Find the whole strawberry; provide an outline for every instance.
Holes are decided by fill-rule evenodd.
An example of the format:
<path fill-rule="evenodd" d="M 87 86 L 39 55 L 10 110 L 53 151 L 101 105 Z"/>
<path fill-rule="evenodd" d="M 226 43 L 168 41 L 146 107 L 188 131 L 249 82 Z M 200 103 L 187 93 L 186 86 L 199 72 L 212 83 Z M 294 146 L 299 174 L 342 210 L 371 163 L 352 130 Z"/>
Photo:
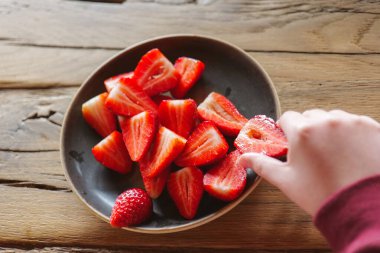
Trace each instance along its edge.
<path fill-rule="evenodd" d="M 149 219 L 152 213 L 152 202 L 148 194 L 144 190 L 137 188 L 133 188 L 125 191 L 117 197 L 111 215 L 110 220 L 110 224 L 115 227 L 123 227 L 141 224 L 148 219 Z"/>

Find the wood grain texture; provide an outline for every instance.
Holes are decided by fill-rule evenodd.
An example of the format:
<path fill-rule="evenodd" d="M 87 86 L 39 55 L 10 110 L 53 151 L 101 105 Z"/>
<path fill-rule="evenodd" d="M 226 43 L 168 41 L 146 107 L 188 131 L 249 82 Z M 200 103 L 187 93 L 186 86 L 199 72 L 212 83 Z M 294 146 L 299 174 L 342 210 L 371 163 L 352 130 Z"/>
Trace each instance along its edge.
<path fill-rule="evenodd" d="M 0 244 L 15 244 L 20 243 L 37 245 L 90 246 L 106 247 L 110 245 L 121 247 L 145 245 L 153 247 L 160 245 L 170 247 L 241 248 L 250 249 L 283 248 L 285 244 L 288 249 L 313 248 L 322 249 L 326 247 L 324 241 L 312 225 L 310 218 L 292 204 L 287 201 L 279 191 L 264 183 L 246 200 L 230 213 L 214 222 L 191 231 L 183 232 L 173 235 L 142 235 L 113 229 L 90 213 L 84 205 L 69 190 L 60 166 L 58 150 L 59 126 L 48 121 L 50 113 L 64 112 L 70 97 L 77 90 L 73 88 L 50 88 L 52 89 L 14 90 L 5 90 L 0 93 L 0 99 L 5 102 L 0 105 L 2 117 L 13 120 L 2 121 L 0 131 L 2 150 L 0 154 L 0 180 L 2 211 L 0 218 Z M 285 110 L 294 105 L 297 110 L 311 105 L 326 107 L 342 106 L 363 112 L 367 103 L 363 100 L 376 102 L 380 92 L 377 85 L 361 87 L 360 83 L 350 83 L 343 88 L 340 82 L 332 81 L 321 86 L 317 83 L 286 83 L 277 87 Z M 239 229 L 228 229 L 221 234 L 220 228 L 232 228 L 239 225 Z M 374 115 L 379 118 L 378 111 L 368 106 Z M 39 121 L 38 128 L 26 121 Z M 11 108 L 10 103 L 16 98 L 20 101 Z M 12 133 L 12 129 L 22 128 L 22 133 Z M 19 217 L 19 210 L 29 210 Z M 35 115 L 31 119 L 25 120 L 29 115 Z M 300 98 L 294 100 L 295 93 Z M 347 94 L 338 94 L 347 90 Z M 277 235 L 273 242 L 273 234 Z M 345 96 L 351 96 L 349 101 Z"/>
<path fill-rule="evenodd" d="M 380 46 L 380 5 L 374 1 L 332 1 L 322 0 L 305 2 L 296 0 L 257 1 L 241 0 L 129 0 L 120 5 L 79 1 L 48 0 L 2 0 L 0 7 L 0 130 L 0 251 L 5 252 L 192 252 L 315 252 L 328 252 L 326 243 L 314 227 L 309 217 L 283 196 L 281 192 L 264 182 L 243 203 L 226 215 L 208 224 L 193 230 L 167 235 L 145 235 L 114 229 L 90 213 L 71 191 L 64 177 L 59 157 L 59 137 L 64 113 L 77 88 L 96 67 L 120 50 L 144 39 L 172 33 L 194 33 L 214 36 L 238 45 L 259 61 L 271 77 L 277 89 L 283 111 L 288 110 L 302 111 L 314 107 L 328 109 L 341 108 L 355 113 L 366 114 L 380 121 Z"/>
<path fill-rule="evenodd" d="M 28 249 L 2 248 L 0 246 L 0 251 L 4 253 L 61 253 L 65 252 L 84 253 L 142 253 L 150 252 L 148 253 L 180 253 L 184 252 L 193 253 L 200 253 L 205 252 L 205 249 L 199 248 L 190 248 L 192 249 L 184 248 L 169 248 L 161 247 L 159 248 L 149 247 L 127 248 L 129 249 L 116 250 L 101 248 L 91 249 L 93 248 L 63 247 L 48 247 Z M 303 249 L 299 250 L 255 250 L 254 253 L 318 253 L 324 253 L 331 252 L 328 250 L 314 250 Z M 207 249 L 207 252 L 212 253 L 230 253 L 232 249 Z M 246 249 L 238 249 L 233 252 L 245 253 L 252 252 L 252 250 Z"/>
<path fill-rule="evenodd" d="M 106 60 L 120 51 L 118 50 L 45 48 L 32 47 L 0 46 L 0 51 L 3 61 L 0 62 L 0 88 L 27 88 L 72 87 L 78 86 L 98 67 Z M 298 53 L 264 52 L 249 52 L 251 56 L 258 60 L 268 73 L 276 85 L 283 82 L 331 82 L 358 82 L 379 83 L 380 79 L 380 55 L 352 55 L 330 54 Z M 48 67 L 49 71 L 45 71 Z"/>
<path fill-rule="evenodd" d="M 268 185 L 264 184 L 244 202 L 232 211 L 221 218 L 206 225 L 189 231 L 166 235 L 146 235 L 114 229 L 96 217 L 80 202 L 74 194 L 62 191 L 33 188 L 23 188 L 0 184 L 2 209 L 0 218 L 1 232 L 0 244 L 5 245 L 29 244 L 36 245 L 51 245 L 89 247 L 136 247 L 141 245 L 148 246 L 178 247 L 248 249 L 280 249 L 285 247 L 289 249 L 312 248 L 322 248 L 326 247 L 325 243 L 313 226 L 307 215 L 291 204 L 278 192 Z M 19 210 L 27 210 L 21 216 Z M 221 234 L 221 228 L 227 228 Z M 232 229 L 238 225 L 240 229 Z M 272 234 L 276 234 L 275 241 Z"/>
<path fill-rule="evenodd" d="M 281 0 L 262 2 L 242 0 L 208 1 L 204 4 L 166 4 L 142 1 L 126 1 L 123 5 L 74 1 L 50 0 L 34 0 L 32 4 L 27 0 L 2 0 L 0 22 L 2 26 L 0 36 L 2 44 L 28 47 L 79 48 L 93 49 L 97 48 L 120 49 L 139 41 L 156 36 L 174 33 L 192 33 L 216 36 L 230 41 L 247 50 L 346 53 L 380 53 L 378 45 L 380 26 L 380 6 L 374 1 L 368 1 L 364 4 L 355 0 L 339 1 L 321 1 Z"/>

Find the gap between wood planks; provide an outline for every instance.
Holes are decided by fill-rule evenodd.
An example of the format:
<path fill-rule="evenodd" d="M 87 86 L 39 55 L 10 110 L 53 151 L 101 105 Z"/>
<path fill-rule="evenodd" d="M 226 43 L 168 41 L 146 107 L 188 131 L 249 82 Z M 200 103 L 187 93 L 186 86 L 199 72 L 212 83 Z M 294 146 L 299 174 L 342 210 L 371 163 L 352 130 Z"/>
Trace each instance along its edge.
<path fill-rule="evenodd" d="M 152 3 L 169 5 L 173 5 L 192 4 L 198 4 L 203 5 L 210 4 L 216 1 L 217 0 L 133 0 L 135 1 L 127 0 L 69 0 L 72 1 L 92 2 L 115 3 L 116 4 L 121 4 L 125 2 L 135 2 Z"/>
<path fill-rule="evenodd" d="M 92 46 L 73 46 L 65 45 L 61 46 L 61 45 L 48 44 L 26 43 L 21 43 L 14 42 L 5 44 L 12 46 L 28 47 L 51 48 L 63 49 L 94 50 L 103 50 L 118 51 L 126 49 L 125 47 L 114 47 Z M 264 50 L 246 49 L 242 49 L 249 53 L 283 53 L 306 54 L 317 54 L 324 55 L 322 54 L 331 55 L 380 55 L 380 52 L 375 51 L 371 52 L 345 52 L 323 51 L 303 51 L 281 50 Z"/>
<path fill-rule="evenodd" d="M 0 185 L 11 187 L 31 188 L 44 190 L 55 191 L 59 191 L 71 193 L 73 191 L 68 188 L 66 187 L 59 187 L 52 185 L 40 183 L 35 183 L 37 182 L 18 180 L 8 179 L 4 179 L 0 178 Z"/>

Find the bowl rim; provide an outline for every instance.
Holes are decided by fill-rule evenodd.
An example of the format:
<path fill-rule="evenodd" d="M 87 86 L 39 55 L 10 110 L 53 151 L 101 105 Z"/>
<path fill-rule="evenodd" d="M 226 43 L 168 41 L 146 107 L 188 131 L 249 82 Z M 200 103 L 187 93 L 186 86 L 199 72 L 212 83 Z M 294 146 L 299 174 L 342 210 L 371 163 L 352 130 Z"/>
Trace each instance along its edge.
<path fill-rule="evenodd" d="M 67 131 L 67 122 L 72 112 L 72 108 L 88 81 L 99 71 L 104 67 L 123 54 L 132 49 L 154 41 L 166 39 L 181 38 L 191 38 L 202 39 L 222 44 L 240 52 L 243 55 L 263 74 L 263 77 L 268 84 L 273 96 L 275 107 L 275 112 L 277 117 L 281 114 L 281 109 L 278 95 L 274 85 L 268 74 L 260 64 L 255 59 L 242 49 L 235 45 L 222 39 L 214 37 L 194 34 L 169 34 L 167 35 L 154 37 L 132 44 L 109 58 L 94 70 L 81 84 L 71 100 L 65 113 L 60 136 L 60 157 L 65 177 L 71 189 L 79 199 L 82 202 L 98 217 L 108 223 L 109 223 L 109 218 L 96 209 L 82 197 L 73 183 L 68 171 L 68 165 L 66 162 L 66 151 L 64 143 L 65 142 L 64 137 Z M 236 199 L 217 211 L 197 220 L 191 221 L 187 223 L 165 228 L 153 228 L 137 227 L 133 226 L 129 227 L 123 227 L 122 229 L 130 231 L 148 234 L 159 234 L 172 233 L 191 229 L 205 224 L 214 220 L 230 211 L 246 198 L 259 184 L 263 178 L 257 176 L 251 186 L 241 195 Z"/>

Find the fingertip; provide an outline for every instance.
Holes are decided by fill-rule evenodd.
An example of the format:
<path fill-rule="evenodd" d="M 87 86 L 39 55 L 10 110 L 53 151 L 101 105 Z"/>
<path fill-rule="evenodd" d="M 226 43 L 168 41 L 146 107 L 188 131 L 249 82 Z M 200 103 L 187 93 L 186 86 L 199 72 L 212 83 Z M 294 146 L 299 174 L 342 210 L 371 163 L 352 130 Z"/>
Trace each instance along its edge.
<path fill-rule="evenodd" d="M 245 168 L 249 168 L 253 169 L 254 166 L 255 168 L 255 158 L 256 160 L 258 155 L 259 156 L 261 155 L 257 153 L 245 153 L 240 156 L 238 160 L 239 165 L 240 165 Z"/>

